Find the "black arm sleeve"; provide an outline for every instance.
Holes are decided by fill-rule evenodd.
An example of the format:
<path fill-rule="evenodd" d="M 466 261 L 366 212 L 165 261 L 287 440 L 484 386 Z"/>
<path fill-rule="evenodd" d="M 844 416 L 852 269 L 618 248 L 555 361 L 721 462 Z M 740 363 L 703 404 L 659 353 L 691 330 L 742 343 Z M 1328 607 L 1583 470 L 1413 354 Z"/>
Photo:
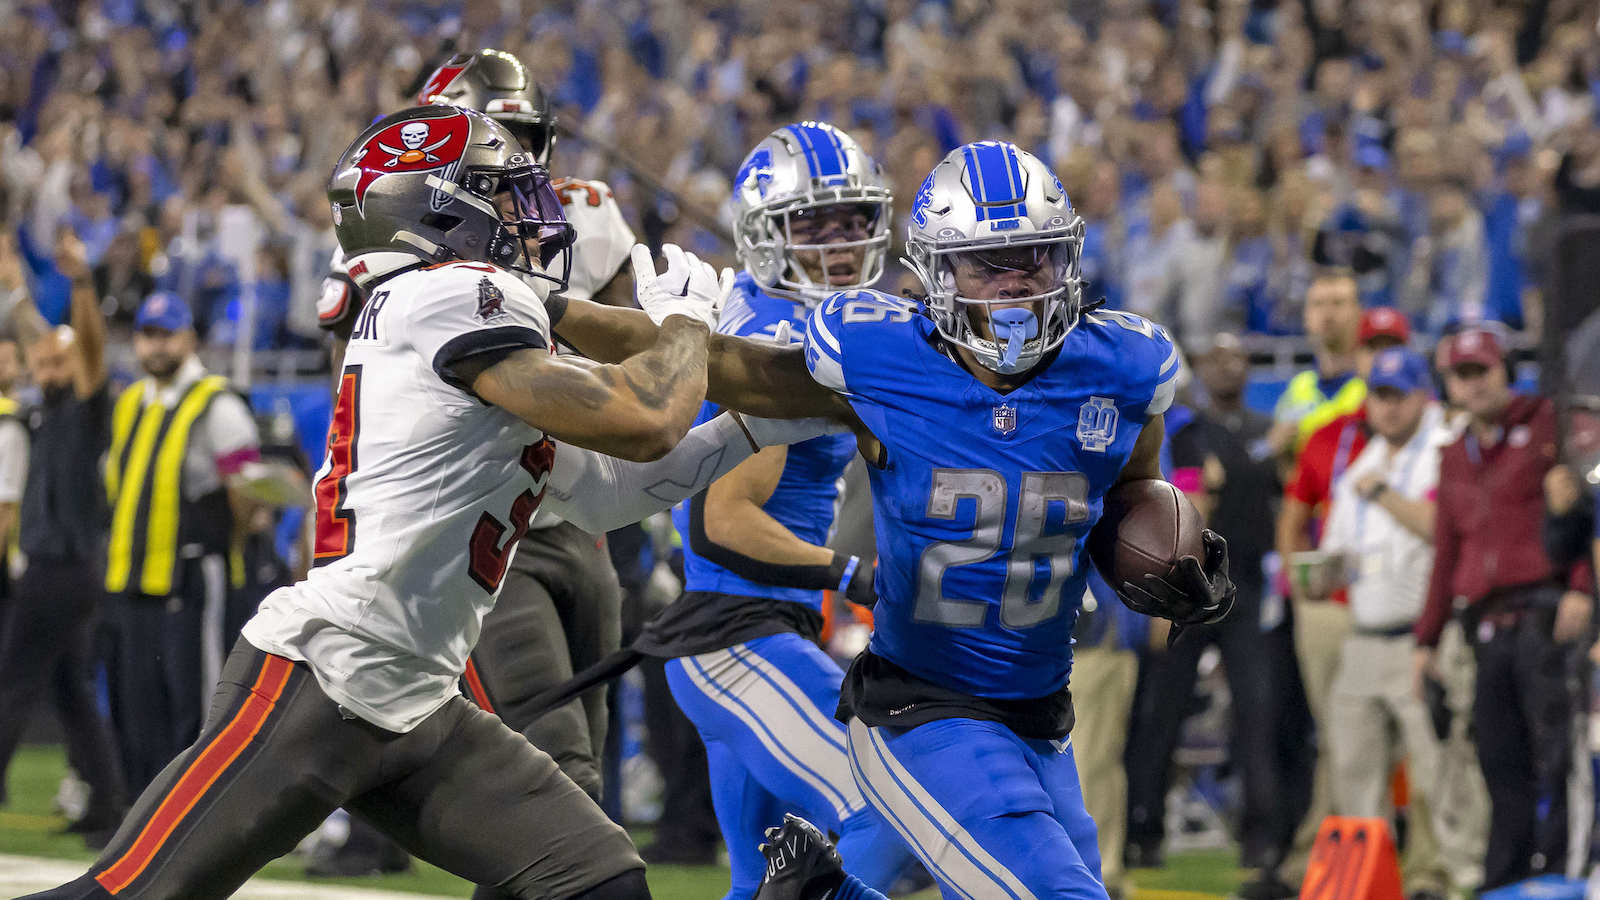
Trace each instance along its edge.
<path fill-rule="evenodd" d="M 690 547 L 694 553 L 748 580 L 767 585 L 815 590 L 840 589 L 847 572 L 851 557 L 835 552 L 832 564 L 826 566 L 790 565 L 765 562 L 745 555 L 709 539 L 704 529 L 705 493 L 701 492 L 689 499 Z"/>

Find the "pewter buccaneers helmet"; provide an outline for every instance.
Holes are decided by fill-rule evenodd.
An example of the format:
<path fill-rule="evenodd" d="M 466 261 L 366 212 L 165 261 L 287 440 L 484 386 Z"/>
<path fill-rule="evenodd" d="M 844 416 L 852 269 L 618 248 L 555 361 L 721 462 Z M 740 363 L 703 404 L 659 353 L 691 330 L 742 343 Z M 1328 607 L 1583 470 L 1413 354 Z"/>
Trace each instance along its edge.
<path fill-rule="evenodd" d="M 486 49 L 473 53 L 458 53 L 434 70 L 416 98 L 419 104 L 441 103 L 483 111 L 506 127 L 534 157 L 535 162 L 548 168 L 555 141 L 556 116 L 543 89 L 529 75 L 525 66 L 517 57 L 500 50 Z"/>
<path fill-rule="evenodd" d="M 570 267 L 571 227 L 566 221 L 547 174 L 500 124 L 480 112 L 437 105 L 408 109 L 385 117 L 367 128 L 341 156 L 328 187 L 337 240 L 349 260 L 376 251 L 403 251 L 427 261 L 482 260 L 521 274 L 535 286 L 543 280 L 550 291 L 563 290 Z"/>
<path fill-rule="evenodd" d="M 745 270 L 768 292 L 813 303 L 836 291 L 867 287 L 880 278 L 888 245 L 893 196 L 879 165 L 849 136 L 827 123 L 801 122 L 775 130 L 759 143 L 745 159 L 735 177 L 732 198 L 736 252 Z M 837 204 L 860 204 L 869 217 L 867 239 L 821 244 L 797 244 L 791 239 L 790 224 L 793 214 Z M 819 284 L 810 279 L 794 255 L 795 251 L 816 252 L 863 246 L 866 250 L 858 280 L 849 284 Z"/>
<path fill-rule="evenodd" d="M 1033 155 L 1008 142 L 982 141 L 961 146 L 943 158 L 924 182 L 913 203 L 907 241 L 907 261 L 927 291 L 929 311 L 943 337 L 969 349 L 985 367 L 1005 375 L 1026 371 L 1062 343 L 1081 315 L 1080 255 L 1084 228 L 1056 175 Z M 957 294 L 954 266 L 959 264 L 977 272 L 1036 271 L 1047 278 L 1048 289 L 1037 294 L 980 299 Z M 974 331 L 971 312 L 982 310 L 995 339 L 985 339 Z"/>

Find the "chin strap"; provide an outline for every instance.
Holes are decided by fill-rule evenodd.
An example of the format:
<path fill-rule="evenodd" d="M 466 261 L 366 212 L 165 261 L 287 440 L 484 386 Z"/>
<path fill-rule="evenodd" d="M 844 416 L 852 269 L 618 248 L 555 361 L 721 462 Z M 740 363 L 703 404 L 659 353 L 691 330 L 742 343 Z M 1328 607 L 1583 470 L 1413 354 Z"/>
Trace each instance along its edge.
<path fill-rule="evenodd" d="M 989 315 L 991 327 L 997 344 L 1003 344 L 1000 359 L 1001 366 L 1008 369 L 1017 365 L 1023 347 L 1027 341 L 1036 338 L 1039 333 L 1039 322 L 1031 310 L 1019 307 L 991 311 Z"/>

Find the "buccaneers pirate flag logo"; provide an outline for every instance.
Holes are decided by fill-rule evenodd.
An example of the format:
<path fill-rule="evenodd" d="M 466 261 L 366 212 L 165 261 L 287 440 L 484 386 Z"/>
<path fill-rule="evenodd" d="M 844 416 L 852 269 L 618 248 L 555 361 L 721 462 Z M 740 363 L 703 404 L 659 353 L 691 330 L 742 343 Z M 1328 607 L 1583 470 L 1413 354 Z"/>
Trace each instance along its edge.
<path fill-rule="evenodd" d="M 368 139 L 352 159 L 352 165 L 361 171 L 354 189 L 356 207 L 361 210 L 366 193 L 373 183 L 386 175 L 438 172 L 441 178 L 450 180 L 465 151 L 470 133 L 470 121 L 462 111 L 454 110 L 447 114 L 436 117 L 399 122 L 381 130 Z M 433 204 L 438 209 L 449 196 L 434 192 Z"/>

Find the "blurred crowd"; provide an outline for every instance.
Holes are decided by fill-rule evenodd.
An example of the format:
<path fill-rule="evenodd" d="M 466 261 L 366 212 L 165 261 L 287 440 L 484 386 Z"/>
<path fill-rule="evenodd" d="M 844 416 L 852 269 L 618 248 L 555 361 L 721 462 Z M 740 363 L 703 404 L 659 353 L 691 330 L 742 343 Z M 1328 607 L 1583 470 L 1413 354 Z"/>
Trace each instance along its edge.
<path fill-rule="evenodd" d="M 1528 329 L 1538 322 L 1541 230 L 1555 207 L 1583 202 L 1600 178 L 1600 48 L 1592 10 L 1581 0 L 1304 0 L 1070 0 L 825 0 L 801 5 L 724 0 L 628 0 L 613 4 L 479 0 L 452 2 L 21 0 L 0 21 L 0 173 L 5 223 L 21 232 L 35 295 L 48 319 L 65 314 L 67 286 L 52 262 L 59 230 L 71 229 L 87 248 L 100 290 L 122 322 L 153 287 L 172 291 L 191 305 L 206 342 L 273 348 L 315 344 L 314 302 L 332 240 L 322 190 L 330 163 L 362 124 L 406 102 L 428 68 L 454 48 L 495 45 L 519 55 L 551 91 L 568 132 L 553 169 L 609 182 L 648 240 L 671 239 L 714 259 L 729 256 L 718 234 L 730 176 L 748 147 L 775 126 L 798 118 L 828 119 L 853 135 L 888 168 L 904 216 L 920 179 L 947 150 L 974 138 L 1007 135 L 1055 166 L 1090 226 L 1084 264 L 1091 294 L 1171 324 L 1187 342 L 1219 330 L 1297 334 L 1300 298 L 1314 263 L 1353 267 L 1366 303 L 1397 306 L 1426 334 L 1480 319 Z"/>
<path fill-rule="evenodd" d="M 607 182 L 646 243 L 674 242 L 718 263 L 733 263 L 724 217 L 731 177 L 747 150 L 777 125 L 808 117 L 838 124 L 883 163 L 897 196 L 897 236 L 923 177 L 948 150 L 978 137 L 1009 137 L 1053 166 L 1087 225 L 1082 260 L 1087 295 L 1167 323 L 1189 352 L 1196 383 L 1168 421 L 1170 474 L 1230 540 L 1243 611 L 1168 654 L 1164 638 L 1102 612 L 1079 628 L 1080 727 L 1121 740 L 1079 754 L 1091 791 L 1124 777 L 1127 795 L 1090 800 L 1106 833 L 1107 883 L 1164 855 L 1174 754 L 1204 648 L 1218 645 L 1232 690 L 1231 766 L 1242 782 L 1238 841 L 1260 897 L 1287 896 L 1322 814 L 1388 815 L 1393 761 L 1406 756 L 1414 789 L 1407 891 L 1424 896 L 1584 867 L 1588 836 L 1559 828 L 1551 805 L 1575 757 L 1535 753 L 1538 746 L 1573 749 L 1588 699 L 1584 650 L 1593 640 L 1593 502 L 1576 473 L 1542 456 L 1492 486 L 1509 497 L 1473 498 L 1500 453 L 1544 454 L 1555 413 L 1547 402 L 1512 400 L 1510 352 L 1539 338 L 1561 217 L 1600 210 L 1600 39 L 1593 0 L 818 0 L 797 5 L 740 0 L 341 2 L 334 0 L 15 0 L 0 16 L 0 284 L 23 283 L 45 321 L 66 322 L 75 295 L 97 299 L 116 352 L 152 295 L 187 311 L 164 328 L 213 348 L 320 349 L 315 307 L 335 244 L 323 191 L 332 162 L 364 124 L 411 101 L 430 67 L 453 51 L 495 46 L 520 56 L 552 96 L 563 128 L 552 171 Z M 1254 335 L 1299 336 L 1315 360 L 1269 417 L 1247 404 L 1248 348 Z M 1475 531 L 1525 543 L 1517 559 L 1544 561 L 1526 580 L 1509 565 L 1474 581 Z M 1533 677 L 1543 659 L 1561 728 L 1539 730 Z M 648 583 L 658 567 L 651 553 L 618 554 L 624 582 Z M 1363 518 L 1325 532 L 1340 491 Z M 692 857 L 714 856 L 715 824 L 697 823 Z M 1435 502 L 1474 512 L 1435 526 Z"/>

